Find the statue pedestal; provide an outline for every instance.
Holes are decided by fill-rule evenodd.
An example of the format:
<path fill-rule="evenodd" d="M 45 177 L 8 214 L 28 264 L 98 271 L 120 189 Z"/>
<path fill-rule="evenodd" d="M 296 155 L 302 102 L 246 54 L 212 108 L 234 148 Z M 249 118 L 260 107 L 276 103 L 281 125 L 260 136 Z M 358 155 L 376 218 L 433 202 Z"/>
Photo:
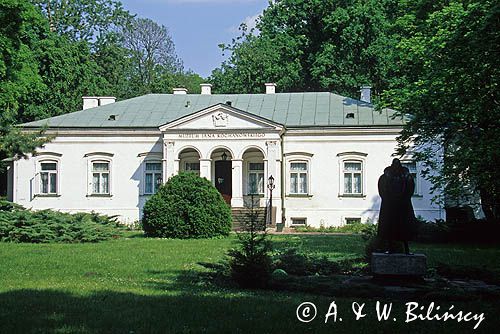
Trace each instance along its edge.
<path fill-rule="evenodd" d="M 414 277 L 416 278 L 421 277 L 426 274 L 427 269 L 426 256 L 423 254 L 417 254 L 409 255 L 398 253 L 391 254 L 379 253 L 372 253 L 371 262 L 371 267 L 372 273 L 376 276 L 388 276 Z"/>

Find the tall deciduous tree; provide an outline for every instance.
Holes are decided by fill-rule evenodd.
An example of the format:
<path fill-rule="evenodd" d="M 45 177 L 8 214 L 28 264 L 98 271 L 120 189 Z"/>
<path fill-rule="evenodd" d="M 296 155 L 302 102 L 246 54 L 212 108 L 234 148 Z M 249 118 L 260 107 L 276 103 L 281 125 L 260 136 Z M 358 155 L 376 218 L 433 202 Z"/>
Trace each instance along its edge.
<path fill-rule="evenodd" d="M 500 63 L 499 47 L 500 43 L 500 5 L 497 1 L 483 0 L 453 1 L 422 1 L 413 5 L 410 11 L 400 20 L 398 30 L 403 37 L 398 46 L 399 81 L 395 81 L 391 89 L 386 92 L 384 101 L 402 112 L 411 116 L 400 138 L 400 153 L 410 149 L 415 152 L 415 157 L 427 166 L 427 171 L 438 171 L 437 175 L 428 175 L 437 187 L 445 187 L 448 195 L 465 200 L 465 187 L 469 186 L 480 195 L 482 208 L 488 220 L 500 220 L 500 169 L 497 165 L 500 160 L 500 99 L 499 95 Z M 435 149 L 440 147 L 445 149 L 441 152 Z"/>
<path fill-rule="evenodd" d="M 33 6 L 25 1 L 15 0 L 5 0 L 0 3 L 0 127 L 0 159 L 30 151 L 43 142 L 43 139 L 39 140 L 36 135 L 29 135 L 21 133 L 12 127 L 18 120 L 23 111 L 26 98 L 29 94 L 38 94 L 47 89 L 39 72 L 39 64 L 36 56 L 41 49 L 42 40 L 48 35 L 48 26 L 42 16 L 37 12 Z"/>
<path fill-rule="evenodd" d="M 130 13 L 123 9 L 121 2 L 113 0 L 31 0 L 31 2 L 38 6 L 47 19 L 49 23 L 50 30 L 73 40 L 83 40 L 89 42 L 93 42 L 107 36 L 107 34 L 124 25 L 131 17 Z"/>
<path fill-rule="evenodd" d="M 288 91 L 311 91 L 328 90 L 351 96 L 357 96 L 360 84 L 370 83 L 376 92 L 387 88 L 391 67 L 391 41 L 388 32 L 394 19 L 394 12 L 398 10 L 394 0 L 279 0 L 271 3 L 257 21 L 258 34 L 253 34 L 243 29 L 242 34 L 229 45 L 222 45 L 223 52 L 231 52 L 230 58 L 212 73 L 212 80 L 216 90 L 220 92 L 262 92 L 263 82 L 275 81 L 281 89 Z"/>
<path fill-rule="evenodd" d="M 166 81 L 161 79 L 165 74 L 169 74 L 178 72 L 182 72 L 182 63 L 177 56 L 175 52 L 175 46 L 169 33 L 166 27 L 146 18 L 133 18 L 122 30 L 122 34 L 124 47 L 129 50 L 134 72 L 131 77 L 132 84 L 135 84 L 141 91 L 141 93 L 148 93 L 155 92 L 162 89 Z"/>

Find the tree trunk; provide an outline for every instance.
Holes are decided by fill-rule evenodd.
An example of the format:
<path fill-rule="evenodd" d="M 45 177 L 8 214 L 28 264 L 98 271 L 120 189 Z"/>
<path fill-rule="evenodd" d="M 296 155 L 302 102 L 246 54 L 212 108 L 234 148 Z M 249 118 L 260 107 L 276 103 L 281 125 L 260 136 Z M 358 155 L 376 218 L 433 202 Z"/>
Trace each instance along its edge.
<path fill-rule="evenodd" d="M 484 213 L 487 221 L 492 223 L 496 223 L 500 222 L 500 216 L 499 218 L 500 210 L 500 199 L 495 196 L 496 192 L 486 188 L 481 188 L 480 190 L 481 206 Z"/>

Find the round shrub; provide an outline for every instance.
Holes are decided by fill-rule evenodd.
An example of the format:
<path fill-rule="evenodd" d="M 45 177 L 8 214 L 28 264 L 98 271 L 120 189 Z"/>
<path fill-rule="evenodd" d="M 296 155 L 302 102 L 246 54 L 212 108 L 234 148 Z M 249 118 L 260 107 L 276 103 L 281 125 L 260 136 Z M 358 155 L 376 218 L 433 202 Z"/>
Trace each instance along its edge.
<path fill-rule="evenodd" d="M 160 186 L 157 192 L 145 203 L 142 223 L 146 236 L 173 238 L 207 238 L 230 234 L 232 220 L 230 208 L 224 201 L 221 195 L 211 182 L 192 173 L 179 173 L 168 180 L 164 185 Z"/>

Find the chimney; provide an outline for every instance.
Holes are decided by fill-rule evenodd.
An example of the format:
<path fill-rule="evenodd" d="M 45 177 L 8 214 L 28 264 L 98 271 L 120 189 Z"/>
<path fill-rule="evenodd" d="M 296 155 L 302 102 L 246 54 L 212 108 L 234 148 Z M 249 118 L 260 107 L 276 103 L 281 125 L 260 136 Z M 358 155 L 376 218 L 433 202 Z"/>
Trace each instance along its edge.
<path fill-rule="evenodd" d="M 82 110 L 87 110 L 85 109 L 93 108 L 99 106 L 99 102 L 98 97 L 92 97 L 84 96 L 83 98 L 82 96 L 83 102 L 83 106 Z"/>
<path fill-rule="evenodd" d="M 371 103 L 371 88 L 373 87 L 366 85 L 362 86 L 361 85 L 360 91 L 361 93 L 360 100 L 364 102 Z"/>
<path fill-rule="evenodd" d="M 201 89 L 201 94 L 204 95 L 211 95 L 211 89 L 212 85 L 208 83 L 202 83 L 201 85 L 200 83 Z"/>
<path fill-rule="evenodd" d="M 99 105 L 101 106 L 113 103 L 116 101 L 116 97 L 113 97 L 108 96 L 104 97 L 99 97 Z"/>
<path fill-rule="evenodd" d="M 83 101 L 83 105 L 82 110 L 86 110 L 87 109 L 105 105 L 116 102 L 116 98 L 107 96 L 108 97 L 88 96 L 84 96 L 82 97 Z"/>
<path fill-rule="evenodd" d="M 266 94 L 275 94 L 276 86 L 276 84 L 274 83 L 265 83 L 266 90 Z"/>
<path fill-rule="evenodd" d="M 173 94 L 178 95 L 176 94 L 182 95 L 186 95 L 188 91 L 186 88 L 173 88 Z"/>

